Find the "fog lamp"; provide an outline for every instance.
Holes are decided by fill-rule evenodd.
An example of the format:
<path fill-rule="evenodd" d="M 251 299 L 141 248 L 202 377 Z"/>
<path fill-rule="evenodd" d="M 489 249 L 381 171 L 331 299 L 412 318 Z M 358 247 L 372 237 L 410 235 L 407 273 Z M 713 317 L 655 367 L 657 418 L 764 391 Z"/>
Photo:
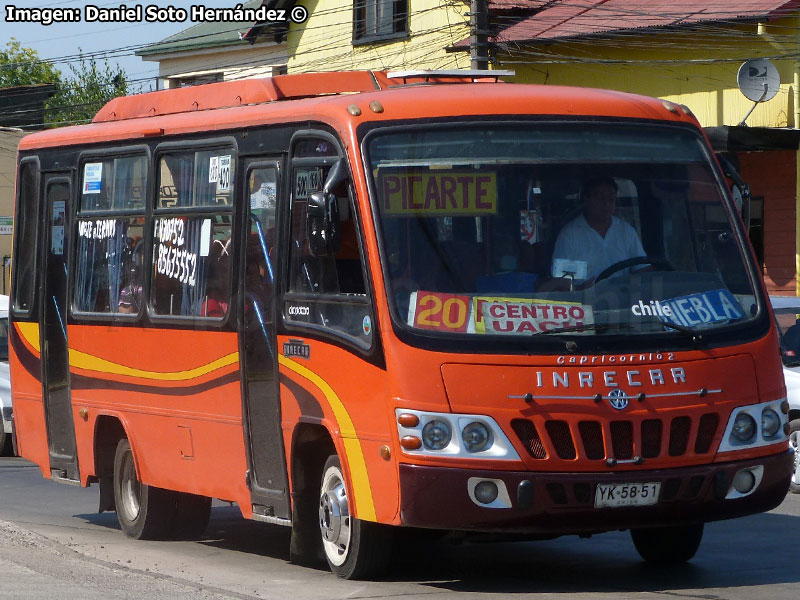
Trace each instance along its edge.
<path fill-rule="evenodd" d="M 441 450 L 450 444 L 452 435 L 450 426 L 446 421 L 435 419 L 428 422 L 424 427 L 422 433 L 422 437 L 425 447 L 432 450 Z"/>
<path fill-rule="evenodd" d="M 499 492 L 497 484 L 492 481 L 485 480 L 478 483 L 476 486 L 474 491 L 475 497 L 481 504 L 490 504 L 496 500 Z"/>
<path fill-rule="evenodd" d="M 741 494 L 747 494 L 753 490 L 756 479 L 754 474 L 748 470 L 740 470 L 735 474 L 733 481 L 733 486 L 735 490 Z"/>
<path fill-rule="evenodd" d="M 781 424 L 781 420 L 778 414 L 773 410 L 769 408 L 765 408 L 762 412 L 761 421 L 762 419 L 762 435 L 766 438 L 772 437 L 779 432 Z"/>
<path fill-rule="evenodd" d="M 732 436 L 737 440 L 741 442 L 748 442 L 752 440 L 756 432 L 756 423 L 752 416 L 744 412 L 740 412 L 736 417 L 731 432 Z"/>

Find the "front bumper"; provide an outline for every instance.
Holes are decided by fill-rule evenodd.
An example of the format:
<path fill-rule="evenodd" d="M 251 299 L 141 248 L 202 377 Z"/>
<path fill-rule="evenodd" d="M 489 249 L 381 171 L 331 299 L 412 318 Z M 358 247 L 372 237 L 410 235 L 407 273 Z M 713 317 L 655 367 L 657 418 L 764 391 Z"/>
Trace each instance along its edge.
<path fill-rule="evenodd" d="M 602 473 L 559 473 L 487 471 L 400 464 L 401 518 L 405 526 L 470 531 L 521 533 L 550 535 L 592 533 L 636 527 L 663 526 L 727 519 L 767 511 L 781 503 L 787 492 L 793 467 L 793 453 L 789 451 L 761 458 L 672 469 Z M 661 482 L 659 501 L 654 505 L 638 507 L 594 508 L 596 484 Z M 511 508 L 488 508 L 477 504 L 468 494 L 468 480 L 476 477 L 503 481 L 511 502 Z M 748 496 L 726 499 L 735 473 L 742 468 L 763 466 L 763 475 L 757 487 Z"/>

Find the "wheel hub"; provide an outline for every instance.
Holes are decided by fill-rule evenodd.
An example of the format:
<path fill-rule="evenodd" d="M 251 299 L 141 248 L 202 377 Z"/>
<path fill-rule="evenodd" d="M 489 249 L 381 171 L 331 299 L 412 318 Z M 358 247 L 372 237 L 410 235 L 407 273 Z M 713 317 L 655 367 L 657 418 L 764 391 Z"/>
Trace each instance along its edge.
<path fill-rule="evenodd" d="M 320 499 L 319 514 L 320 527 L 323 538 L 328 542 L 339 545 L 345 545 L 349 537 L 349 514 L 344 486 L 340 483 L 330 490 L 322 494 Z"/>
<path fill-rule="evenodd" d="M 129 453 L 126 455 L 122 470 L 122 479 L 121 483 L 122 487 L 122 510 L 124 510 L 129 520 L 134 520 L 138 516 L 140 509 L 141 487 L 137 478 L 132 457 Z"/>

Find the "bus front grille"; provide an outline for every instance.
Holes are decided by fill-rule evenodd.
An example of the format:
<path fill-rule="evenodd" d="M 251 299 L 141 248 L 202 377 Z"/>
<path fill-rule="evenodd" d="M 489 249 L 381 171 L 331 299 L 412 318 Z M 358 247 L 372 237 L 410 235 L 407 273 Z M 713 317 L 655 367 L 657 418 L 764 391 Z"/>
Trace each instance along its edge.
<path fill-rule="evenodd" d="M 552 419 L 513 419 L 510 425 L 530 457 L 539 460 L 549 459 L 570 461 L 576 459 L 599 460 L 629 460 L 638 456 L 647 459 L 684 456 L 688 454 L 700 455 L 709 453 L 719 426 L 719 416 L 715 413 L 705 413 L 699 419 L 684 415 L 668 419 L 650 418 L 607 421 L 593 420 L 583 420 L 576 422 Z"/>

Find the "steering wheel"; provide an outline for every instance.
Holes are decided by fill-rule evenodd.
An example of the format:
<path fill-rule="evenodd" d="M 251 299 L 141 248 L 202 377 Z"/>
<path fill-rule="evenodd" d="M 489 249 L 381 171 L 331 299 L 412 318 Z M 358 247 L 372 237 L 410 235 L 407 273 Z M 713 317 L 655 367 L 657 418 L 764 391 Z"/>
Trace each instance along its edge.
<path fill-rule="evenodd" d="M 640 256 L 622 260 L 609 266 L 597 275 L 595 279 L 595 283 L 607 278 L 619 271 L 629 267 L 641 264 L 648 264 L 658 268 L 664 271 L 675 271 L 674 267 L 665 257 L 647 256 Z"/>

